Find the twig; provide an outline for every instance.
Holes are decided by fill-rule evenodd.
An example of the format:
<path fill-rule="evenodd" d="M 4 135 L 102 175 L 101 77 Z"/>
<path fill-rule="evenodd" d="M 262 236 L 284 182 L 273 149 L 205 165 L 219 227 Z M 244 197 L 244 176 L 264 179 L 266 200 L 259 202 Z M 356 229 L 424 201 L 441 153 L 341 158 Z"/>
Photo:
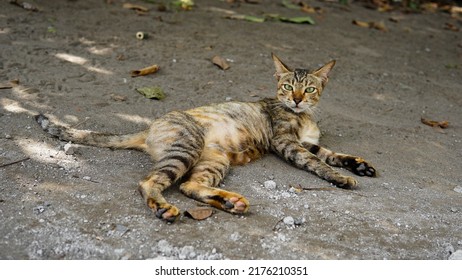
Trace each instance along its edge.
<path fill-rule="evenodd" d="M 22 162 L 30 159 L 30 157 L 27 157 L 19 160 L 4 164 L 0 165 L 0 169 L 1 168 L 15 164 L 20 163 Z"/>

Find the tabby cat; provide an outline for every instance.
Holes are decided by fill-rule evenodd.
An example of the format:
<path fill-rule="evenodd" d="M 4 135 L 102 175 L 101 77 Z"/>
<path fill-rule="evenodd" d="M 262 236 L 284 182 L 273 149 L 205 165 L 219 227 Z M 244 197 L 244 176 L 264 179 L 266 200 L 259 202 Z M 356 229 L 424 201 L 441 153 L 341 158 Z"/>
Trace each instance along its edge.
<path fill-rule="evenodd" d="M 161 193 L 178 180 L 183 179 L 179 189 L 187 196 L 225 211 L 238 214 L 246 213 L 249 209 L 249 202 L 245 197 L 237 193 L 224 190 L 217 187 L 224 178 L 231 165 L 242 165 L 259 158 L 270 150 L 296 167 L 312 172 L 340 188 L 349 189 L 358 185 L 354 178 L 342 175 L 329 166 L 342 167 L 360 176 L 375 176 L 376 172 L 374 168 L 360 157 L 344 154 L 335 153 L 318 145 L 320 132 L 313 118 L 313 111 L 328 80 L 328 75 L 336 61 L 331 61 L 313 72 L 303 69 L 290 70 L 280 59 L 273 55 L 278 83 L 276 98 L 266 98 L 256 102 L 230 102 L 196 108 L 185 111 L 173 111 L 154 121 L 147 130 L 132 134 L 118 135 L 79 130 L 58 125 L 53 123 L 43 114 L 36 116 L 36 120 L 46 132 L 65 141 L 102 147 L 119 148 L 132 148 L 144 151 L 150 154 L 155 162 L 152 172 L 139 183 L 139 190 L 147 206 L 153 210 L 158 218 L 172 223 L 181 214 L 177 207 L 167 202 Z"/>

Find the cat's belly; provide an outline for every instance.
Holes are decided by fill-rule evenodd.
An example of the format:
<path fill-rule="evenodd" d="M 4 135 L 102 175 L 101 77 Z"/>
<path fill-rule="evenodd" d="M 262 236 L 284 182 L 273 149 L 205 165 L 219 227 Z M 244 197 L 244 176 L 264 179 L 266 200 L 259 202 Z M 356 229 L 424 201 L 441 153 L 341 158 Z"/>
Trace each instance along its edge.
<path fill-rule="evenodd" d="M 206 148 L 212 148 L 220 150 L 227 155 L 232 165 L 241 165 L 258 158 L 268 151 L 269 147 L 269 141 L 272 132 L 269 120 L 266 117 L 255 104 L 235 102 L 220 104 L 213 108 L 209 107 L 202 107 L 186 112 L 195 118 L 205 129 L 205 144 Z"/>

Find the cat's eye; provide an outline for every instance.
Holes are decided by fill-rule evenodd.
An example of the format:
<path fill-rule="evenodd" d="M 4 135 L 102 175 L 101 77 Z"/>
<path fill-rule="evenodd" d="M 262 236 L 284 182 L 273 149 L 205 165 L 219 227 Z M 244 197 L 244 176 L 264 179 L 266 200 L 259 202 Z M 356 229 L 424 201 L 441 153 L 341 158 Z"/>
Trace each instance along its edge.
<path fill-rule="evenodd" d="M 307 87 L 305 90 L 306 93 L 312 93 L 316 91 L 316 88 L 314 87 Z"/>
<path fill-rule="evenodd" d="M 293 90 L 293 87 L 291 85 L 287 84 L 283 84 L 283 86 L 282 86 L 284 90 L 291 91 Z"/>

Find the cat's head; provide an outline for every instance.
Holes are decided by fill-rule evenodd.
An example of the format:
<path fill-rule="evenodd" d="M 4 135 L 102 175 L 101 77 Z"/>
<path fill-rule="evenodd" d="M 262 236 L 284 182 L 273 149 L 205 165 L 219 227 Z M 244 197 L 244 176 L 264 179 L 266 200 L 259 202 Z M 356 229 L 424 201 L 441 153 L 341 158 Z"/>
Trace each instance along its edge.
<path fill-rule="evenodd" d="M 315 71 L 309 71 L 305 69 L 299 69 L 291 70 L 276 56 L 273 53 L 272 55 L 276 70 L 276 76 L 278 80 L 277 97 L 279 101 L 296 113 L 307 111 L 316 106 L 323 90 L 328 80 L 328 74 L 335 64 L 335 60 L 329 62 Z"/>

